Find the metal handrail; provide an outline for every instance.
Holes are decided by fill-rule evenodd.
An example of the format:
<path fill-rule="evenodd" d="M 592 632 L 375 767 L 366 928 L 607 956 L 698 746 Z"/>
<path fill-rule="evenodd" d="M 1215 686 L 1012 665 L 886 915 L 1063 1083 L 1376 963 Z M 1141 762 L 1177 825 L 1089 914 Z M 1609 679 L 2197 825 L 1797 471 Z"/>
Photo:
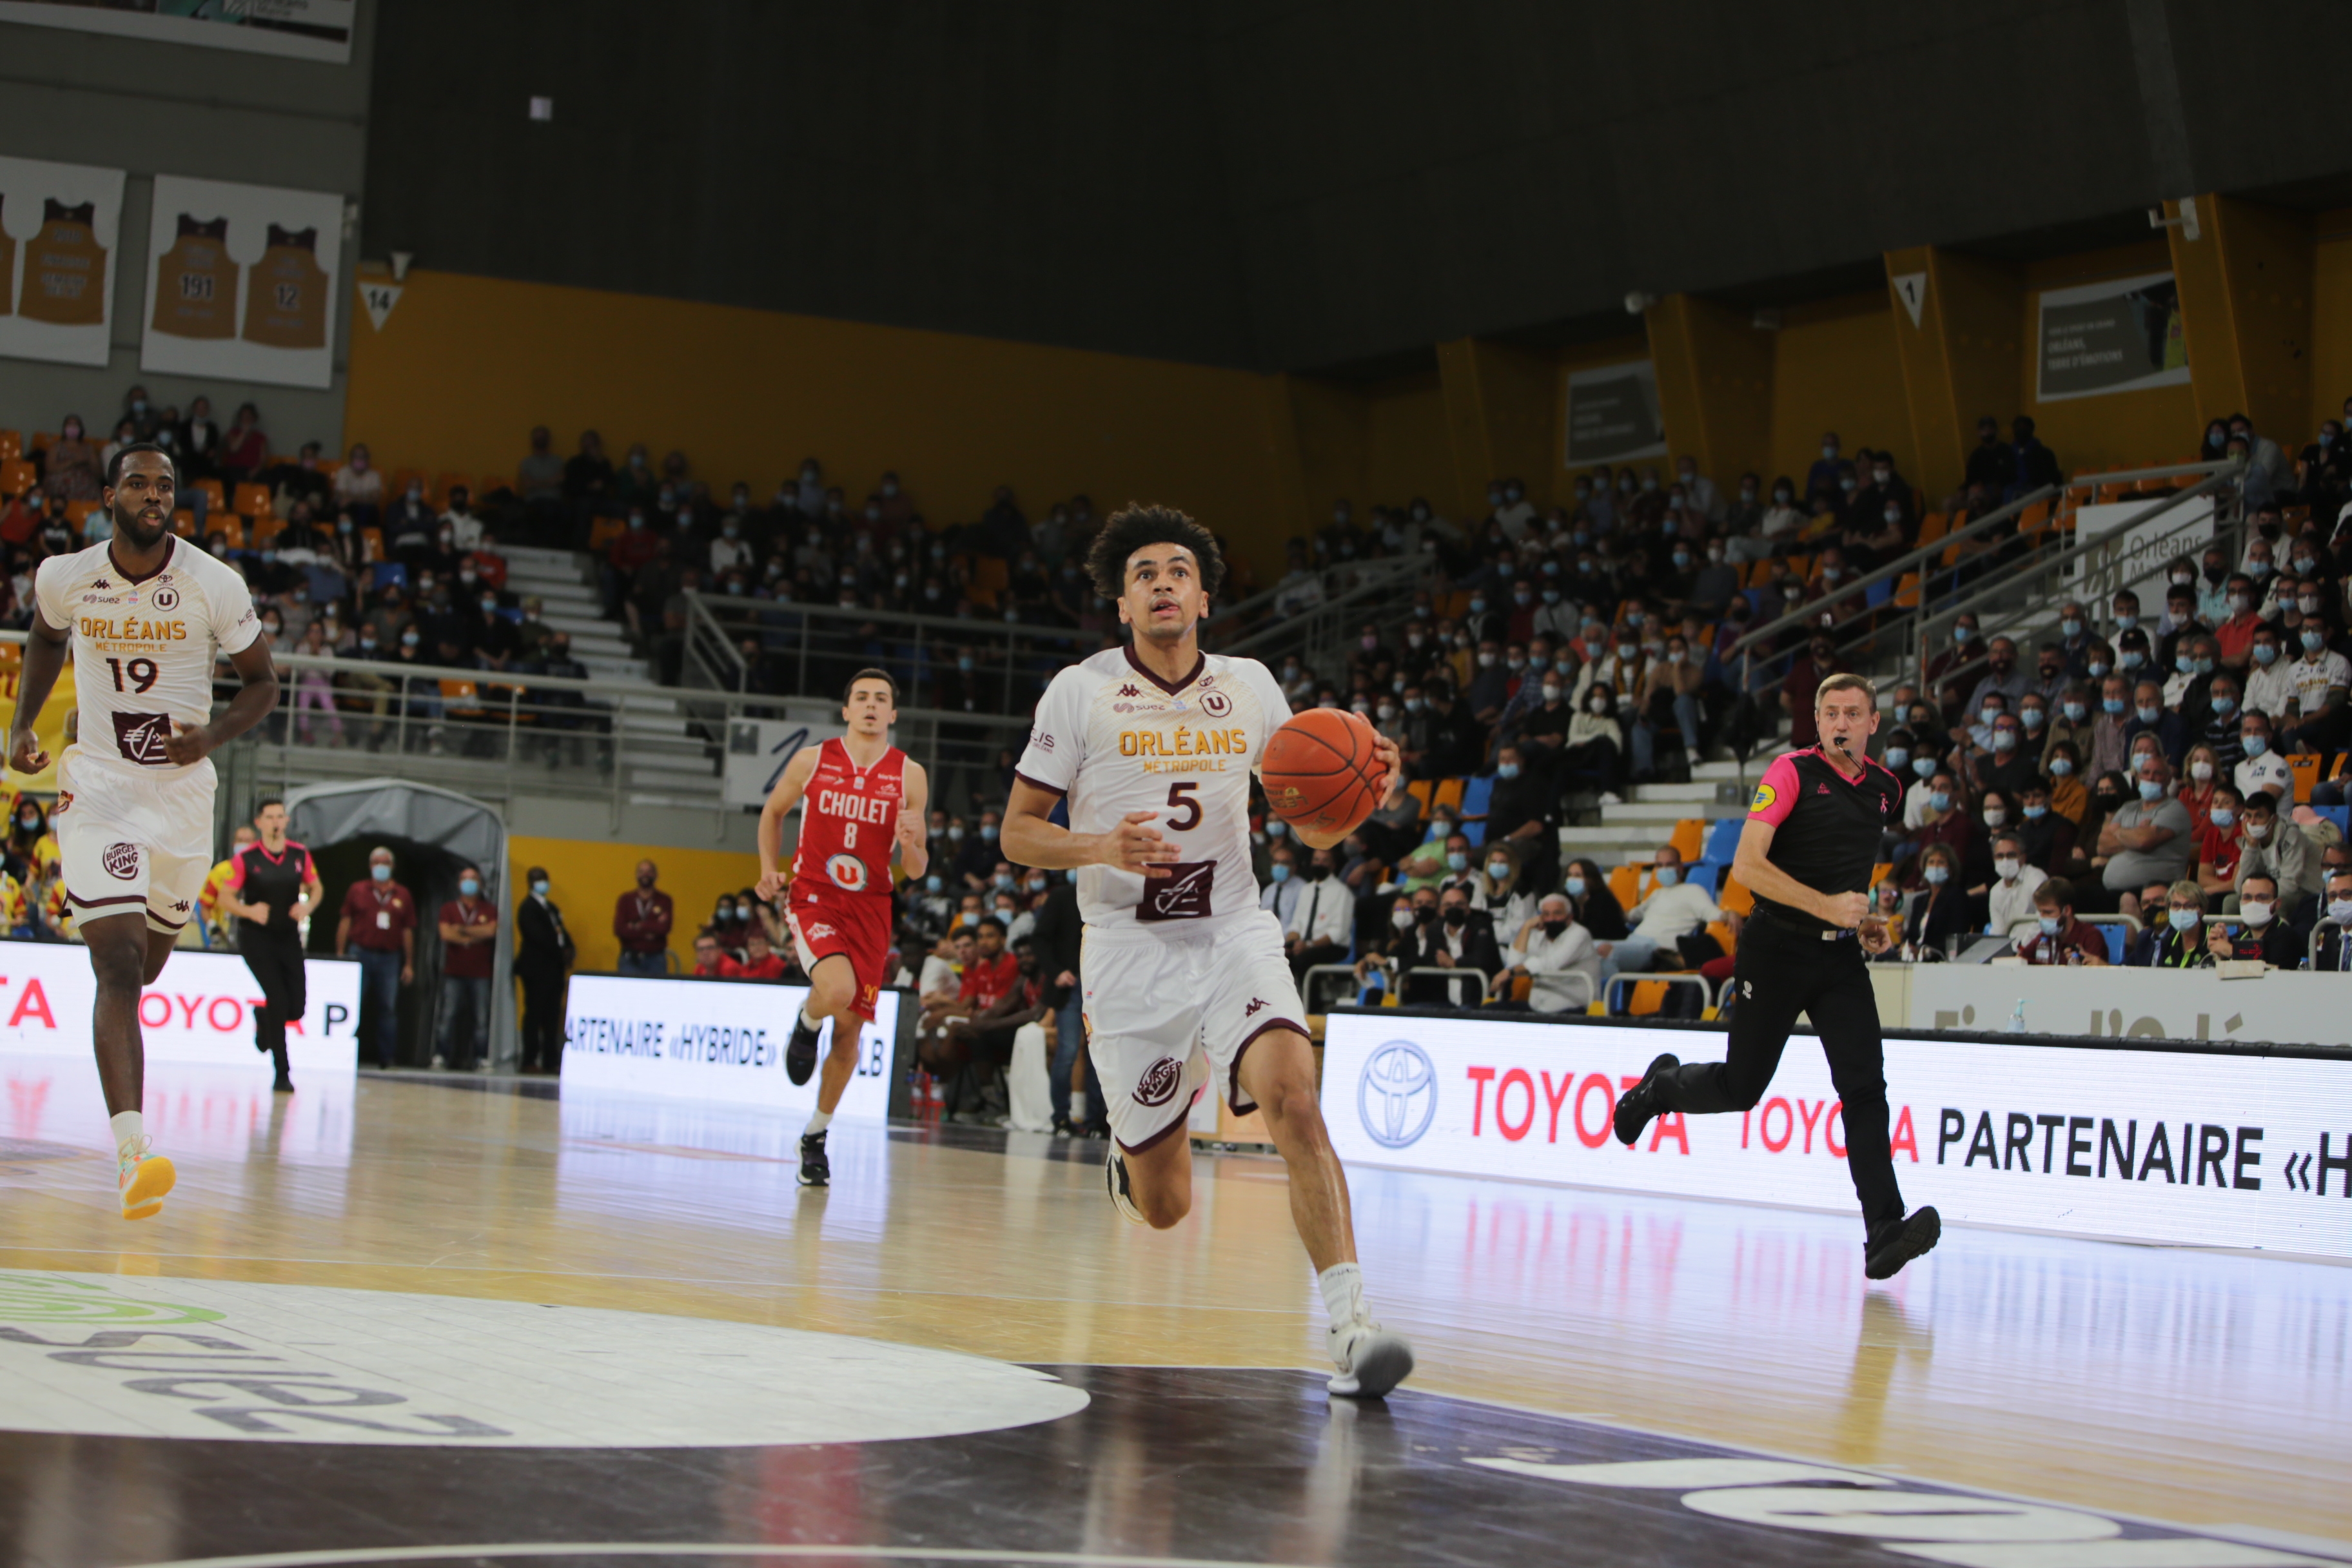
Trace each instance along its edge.
<path fill-rule="evenodd" d="M 2021 578 L 2064 566 L 2073 557 L 2102 550 L 2110 537 L 2126 535 L 2128 531 L 2181 504 L 2208 494 L 2219 494 L 2235 480 L 2237 465 L 2226 465 L 2190 489 L 2156 499 L 2149 506 L 2104 532 L 2099 541 L 2085 544 L 2074 531 L 2066 531 L 2058 541 L 2020 561 L 2013 569 L 1976 585 L 1967 594 L 1929 611 L 1924 601 L 1917 614 L 1918 675 L 1923 681 L 1929 654 L 1929 626 L 1971 613 L 1980 613 L 1982 606 L 2017 600 Z M 1985 666 L 1990 641 L 2021 618 L 2016 615 L 1977 640 L 1987 648 L 1943 673 L 1946 679 L 1962 676 Z M 2151 542 L 2161 543 L 2198 525 L 2200 519 L 2188 517 Z M 2080 597 L 2085 590 L 2071 590 L 2067 597 Z"/>
<path fill-rule="evenodd" d="M 1884 580 L 1895 579 L 1929 557 L 1941 554 L 1950 545 L 1976 536 L 2018 515 L 2041 501 L 2061 496 L 2062 487 L 2043 486 L 1927 544 L 1919 546 L 1848 584 L 1842 584 L 1826 597 L 1832 601 L 1845 599 Z M 1726 661 L 1748 650 L 1753 645 L 1818 618 L 1819 610 L 1802 607 L 1750 630 L 1720 652 Z"/>

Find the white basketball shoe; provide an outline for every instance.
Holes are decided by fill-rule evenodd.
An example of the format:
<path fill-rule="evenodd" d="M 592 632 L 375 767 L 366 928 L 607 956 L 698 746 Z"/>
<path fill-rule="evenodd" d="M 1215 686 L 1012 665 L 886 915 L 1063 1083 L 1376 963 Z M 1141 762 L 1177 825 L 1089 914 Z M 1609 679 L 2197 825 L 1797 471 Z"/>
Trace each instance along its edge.
<path fill-rule="evenodd" d="M 1412 1350 L 1404 1336 L 1385 1331 L 1379 1323 L 1359 1320 L 1329 1329 L 1328 1336 L 1329 1352 L 1338 1370 L 1326 1386 L 1333 1395 L 1358 1398 L 1380 1398 L 1387 1394 L 1411 1374 L 1415 1363 Z"/>

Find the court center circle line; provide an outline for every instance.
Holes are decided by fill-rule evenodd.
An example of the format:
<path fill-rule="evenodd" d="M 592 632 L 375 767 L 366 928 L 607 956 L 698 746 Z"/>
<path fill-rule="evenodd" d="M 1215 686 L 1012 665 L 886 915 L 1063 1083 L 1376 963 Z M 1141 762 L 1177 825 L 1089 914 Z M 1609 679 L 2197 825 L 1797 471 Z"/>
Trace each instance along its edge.
<path fill-rule="evenodd" d="M 1050 1564 L 1064 1568 L 1304 1568 L 1307 1565 L 1107 1553 L 845 1543 L 553 1542 L 337 1549 L 176 1560 L 132 1565 L 129 1568 L 328 1568 L 394 1561 L 443 1561 L 478 1558 L 603 1556 L 768 1557 L 793 1559 L 854 1557 L 880 1562 L 895 1561 Z"/>

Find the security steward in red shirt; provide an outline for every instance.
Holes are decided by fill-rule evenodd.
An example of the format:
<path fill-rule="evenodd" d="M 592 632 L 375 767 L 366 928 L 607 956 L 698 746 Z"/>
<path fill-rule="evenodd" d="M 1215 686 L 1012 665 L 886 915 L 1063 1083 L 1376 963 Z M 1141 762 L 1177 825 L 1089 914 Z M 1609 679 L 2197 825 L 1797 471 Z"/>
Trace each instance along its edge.
<path fill-rule="evenodd" d="M 1872 914 L 1866 889 L 1885 826 L 1900 819 L 1904 785 L 1865 752 L 1879 721 L 1874 684 L 1860 675 L 1839 673 L 1822 681 L 1814 697 L 1819 743 L 1776 758 L 1759 784 L 1736 855 L 1732 873 L 1756 895 L 1756 911 L 1738 945 L 1734 973 L 1737 995 L 1723 1062 L 1684 1066 L 1673 1054 L 1660 1055 L 1616 1108 L 1613 1130 L 1629 1147 L 1652 1118 L 1663 1112 L 1711 1113 L 1748 1110 L 1762 1100 L 1800 1012 L 1809 1016 L 1820 1037 L 1843 1108 L 1850 1168 L 1865 1221 L 1865 1275 L 1882 1280 L 1936 1246 L 1941 1221 L 1931 1206 L 1906 1215 L 1892 1161 L 1881 1027 L 1864 955 L 1886 952 L 1894 940 L 1884 920 Z"/>

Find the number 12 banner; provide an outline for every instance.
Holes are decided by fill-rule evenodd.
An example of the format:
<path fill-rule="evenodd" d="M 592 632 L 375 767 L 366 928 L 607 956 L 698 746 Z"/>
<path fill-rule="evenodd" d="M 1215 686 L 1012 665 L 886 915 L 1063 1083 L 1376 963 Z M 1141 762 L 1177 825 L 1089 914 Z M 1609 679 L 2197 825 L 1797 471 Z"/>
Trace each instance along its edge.
<path fill-rule="evenodd" d="M 344 200 L 341 195 L 158 175 L 154 183 L 147 264 L 148 285 L 142 370 L 323 388 L 331 384 Z"/>

